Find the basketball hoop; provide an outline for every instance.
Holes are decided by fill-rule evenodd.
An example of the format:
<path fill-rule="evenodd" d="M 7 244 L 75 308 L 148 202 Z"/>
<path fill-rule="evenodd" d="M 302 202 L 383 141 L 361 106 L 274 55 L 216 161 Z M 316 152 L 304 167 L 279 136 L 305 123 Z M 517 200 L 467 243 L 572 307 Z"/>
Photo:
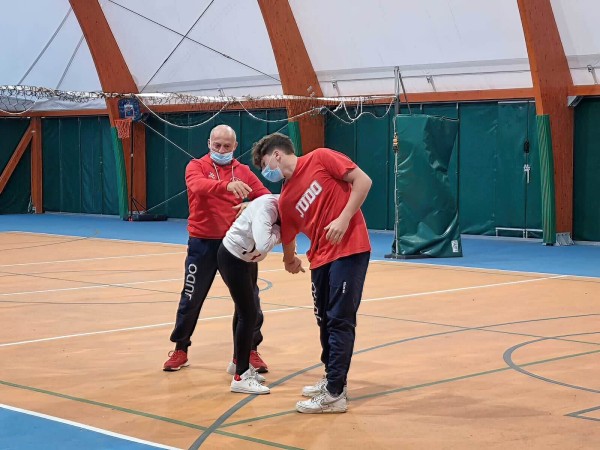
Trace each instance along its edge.
<path fill-rule="evenodd" d="M 120 139 L 129 138 L 130 136 L 130 132 L 131 128 L 132 120 L 131 118 L 127 118 L 125 119 L 115 119 L 114 122 L 115 126 L 117 130 L 118 136 Z"/>

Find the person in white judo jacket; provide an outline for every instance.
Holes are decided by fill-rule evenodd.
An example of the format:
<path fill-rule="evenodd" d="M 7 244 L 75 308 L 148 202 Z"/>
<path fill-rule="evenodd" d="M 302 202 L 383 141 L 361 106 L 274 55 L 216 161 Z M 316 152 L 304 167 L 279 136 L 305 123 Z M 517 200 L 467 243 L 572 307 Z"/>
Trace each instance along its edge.
<path fill-rule="evenodd" d="M 250 203 L 235 221 L 226 234 L 217 253 L 218 268 L 235 304 L 238 322 L 234 326 L 234 358 L 227 371 L 234 376 L 231 385 L 231 392 L 254 394 L 268 394 L 271 389 L 261 384 L 265 379 L 249 363 L 253 335 L 258 309 L 254 301 L 254 288 L 257 282 L 258 262 L 264 259 L 271 250 L 281 242 L 278 209 L 278 195 L 263 195 Z"/>

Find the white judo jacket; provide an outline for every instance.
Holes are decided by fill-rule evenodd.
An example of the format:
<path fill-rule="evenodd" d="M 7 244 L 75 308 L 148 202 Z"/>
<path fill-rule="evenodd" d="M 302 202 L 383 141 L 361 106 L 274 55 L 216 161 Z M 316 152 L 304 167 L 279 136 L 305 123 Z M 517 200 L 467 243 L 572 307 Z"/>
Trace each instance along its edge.
<path fill-rule="evenodd" d="M 249 262 L 258 262 L 266 258 L 268 252 L 281 242 L 280 226 L 274 223 L 278 220 L 278 195 L 269 194 L 261 196 L 251 202 L 228 230 L 223 240 L 223 244 L 229 252 L 240 259 Z"/>

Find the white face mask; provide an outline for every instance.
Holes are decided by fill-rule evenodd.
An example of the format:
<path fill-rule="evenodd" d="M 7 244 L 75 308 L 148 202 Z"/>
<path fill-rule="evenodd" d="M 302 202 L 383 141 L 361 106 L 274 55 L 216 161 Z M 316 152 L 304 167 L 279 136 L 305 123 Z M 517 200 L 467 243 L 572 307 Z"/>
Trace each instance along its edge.
<path fill-rule="evenodd" d="M 210 155 L 211 158 L 216 164 L 221 165 L 226 165 L 231 163 L 233 158 L 233 152 L 225 153 L 219 153 L 211 150 Z"/>
<path fill-rule="evenodd" d="M 261 172 L 262 176 L 269 181 L 276 183 L 280 181 L 284 178 L 283 174 L 279 166 L 277 168 L 273 169 L 270 168 L 270 163 L 274 155 L 272 153 L 271 157 L 265 167 Z"/>

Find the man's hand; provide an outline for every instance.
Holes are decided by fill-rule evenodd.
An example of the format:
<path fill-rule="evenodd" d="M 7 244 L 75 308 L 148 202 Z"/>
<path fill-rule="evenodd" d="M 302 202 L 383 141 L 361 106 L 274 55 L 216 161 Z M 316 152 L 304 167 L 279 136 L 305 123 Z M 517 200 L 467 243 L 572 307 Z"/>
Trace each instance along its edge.
<path fill-rule="evenodd" d="M 284 259 L 285 270 L 290 273 L 292 274 L 296 274 L 300 272 L 305 272 L 304 268 L 302 266 L 302 261 L 296 256 L 294 256 L 294 259 L 290 261 L 285 261 Z"/>
<path fill-rule="evenodd" d="M 249 205 L 249 202 L 243 202 L 238 205 L 234 206 L 233 207 L 234 210 L 237 210 L 237 213 L 235 217 L 237 219 L 242 213 Z"/>
<path fill-rule="evenodd" d="M 236 198 L 243 199 L 247 197 L 252 190 L 250 186 L 245 183 L 241 181 L 237 180 L 238 181 L 231 181 L 227 186 L 227 190 L 235 195 Z"/>
<path fill-rule="evenodd" d="M 345 219 L 344 217 L 340 216 L 327 225 L 324 229 L 327 230 L 326 239 L 334 245 L 339 244 L 343 238 L 348 228 L 349 224 L 349 220 Z"/>

